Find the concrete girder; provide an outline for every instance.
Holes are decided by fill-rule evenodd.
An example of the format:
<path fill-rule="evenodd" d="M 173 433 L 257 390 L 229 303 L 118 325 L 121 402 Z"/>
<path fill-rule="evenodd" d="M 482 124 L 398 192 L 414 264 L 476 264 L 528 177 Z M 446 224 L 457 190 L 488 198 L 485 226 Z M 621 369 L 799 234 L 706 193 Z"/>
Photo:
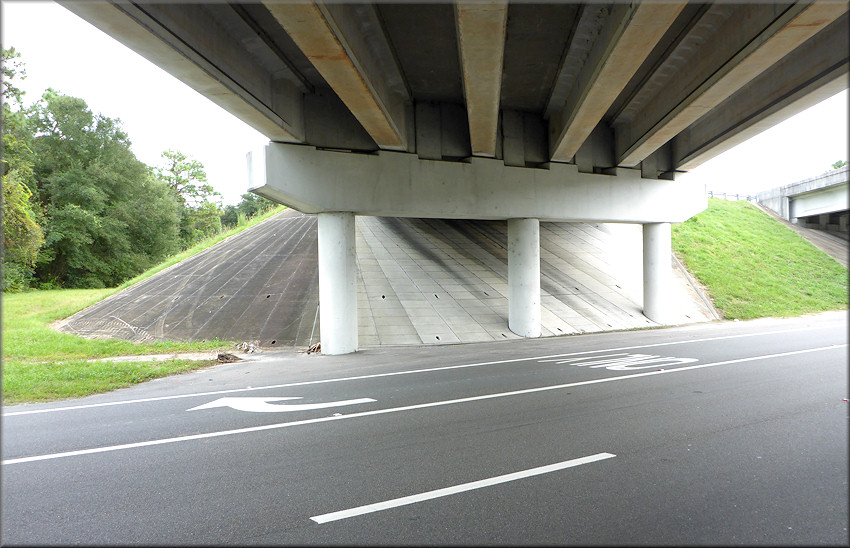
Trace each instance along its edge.
<path fill-rule="evenodd" d="M 236 55 L 241 49 L 241 44 L 226 32 L 221 32 L 203 6 L 188 4 L 115 4 L 99 1 L 59 1 L 61 5 L 169 73 L 272 140 L 286 142 L 304 142 L 304 117 L 300 84 L 282 78 L 266 69 L 249 57 Z M 175 15 L 179 18 L 181 34 L 178 38 L 170 26 Z"/>
<path fill-rule="evenodd" d="M 265 6 L 374 140 L 380 148 L 391 150 L 408 150 L 410 142 L 408 135 L 412 125 L 409 112 L 409 98 L 404 81 L 373 6 L 362 4 L 351 5 L 310 2 L 283 3 L 265 2 Z"/>
<path fill-rule="evenodd" d="M 847 210 L 850 197 L 848 190 L 848 182 L 844 183 L 789 196 L 789 218 L 793 219 L 837 212 Z"/>
<path fill-rule="evenodd" d="M 685 2 L 672 3 L 616 5 L 592 49 L 565 102 L 552 112 L 549 122 L 551 161 L 569 162 L 603 117 L 608 109 L 685 6 Z"/>
<path fill-rule="evenodd" d="M 544 120 L 536 114 L 506 109 L 502 111 L 501 123 L 502 145 L 502 157 L 506 166 L 524 167 L 535 166 L 547 163 L 549 159 L 545 125 Z M 497 149 L 497 158 L 499 157 Z"/>
<path fill-rule="evenodd" d="M 552 163 L 545 169 L 530 169 L 506 166 L 500 160 L 473 157 L 466 162 L 421 161 L 416 155 L 385 151 L 374 154 L 361 154 L 319 150 L 309 146 L 270 143 L 249 156 L 250 191 L 305 213 L 348 211 L 361 215 L 428 218 L 483 219 L 535 218 L 546 221 L 591 221 L 636 223 L 659 222 L 682 222 L 708 207 L 703 185 L 680 181 L 641 179 L 640 170 L 620 169 L 610 175 L 580 173 L 575 165 Z"/>
<path fill-rule="evenodd" d="M 739 9 L 748 10 L 746 14 L 729 17 L 714 34 L 714 47 L 703 46 L 703 50 L 712 53 L 690 64 L 677 78 L 679 85 L 673 89 L 660 92 L 641 113 L 641 117 L 626 124 L 615 124 L 618 165 L 631 167 L 637 164 L 775 63 L 844 14 L 848 10 L 847 2 L 826 2 L 793 4 L 776 16 L 774 5 L 744 5 Z M 756 35 L 752 35 L 752 28 L 762 28 Z"/>
<path fill-rule="evenodd" d="M 846 13 L 822 32 L 808 40 L 714 109 L 671 140 L 675 170 L 688 171 L 792 116 L 847 88 L 850 83 L 850 36 L 848 32 L 848 14 Z"/>
<path fill-rule="evenodd" d="M 481 3 L 480 2 L 456 3 L 456 20 L 458 43 L 463 79 L 463 87 L 470 126 L 469 130 L 472 152 L 474 156 L 496 157 L 496 149 L 505 38 L 508 7 L 508 2 Z"/>
<path fill-rule="evenodd" d="M 464 105 L 420 101 L 415 105 L 416 145 L 416 153 L 420 159 L 433 160 L 448 160 L 468 158 L 472 154 L 469 144 L 469 126 Z"/>

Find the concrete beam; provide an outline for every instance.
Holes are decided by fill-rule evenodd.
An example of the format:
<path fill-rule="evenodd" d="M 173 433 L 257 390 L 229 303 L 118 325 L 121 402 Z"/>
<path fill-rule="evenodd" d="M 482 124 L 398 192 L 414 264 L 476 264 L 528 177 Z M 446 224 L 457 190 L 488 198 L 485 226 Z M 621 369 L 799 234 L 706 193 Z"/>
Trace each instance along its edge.
<path fill-rule="evenodd" d="M 847 88 L 850 83 L 850 34 L 848 30 L 848 13 L 844 15 L 761 74 L 710 112 L 675 137 L 672 142 L 675 168 L 687 172 L 765 130 Z"/>
<path fill-rule="evenodd" d="M 382 150 L 409 150 L 408 124 L 412 124 L 408 112 L 409 97 L 402 76 L 373 6 L 365 4 L 341 4 L 309 2 L 279 3 L 265 1 L 265 6 Z"/>
<path fill-rule="evenodd" d="M 508 6 L 507 2 L 483 3 L 475 2 L 461 3 L 456 4 L 456 23 L 463 80 L 463 86 L 470 126 L 470 135 L 472 154 L 478 156 L 495 157 L 498 124 L 505 38 Z"/>
<path fill-rule="evenodd" d="M 304 142 L 304 132 L 302 96 L 299 84 L 277 77 L 249 56 L 239 55 L 242 45 L 218 28 L 203 6 L 187 4 L 163 5 L 97 2 L 60 1 L 59 4 L 150 61 L 229 112 L 271 140 L 287 142 Z M 175 26 L 179 26 L 179 39 Z"/>
<path fill-rule="evenodd" d="M 707 45 L 702 49 L 713 53 L 696 61 L 677 76 L 677 85 L 687 87 L 660 92 L 644 110 L 640 118 L 625 126 L 616 127 L 618 165 L 634 166 L 740 89 L 764 71 L 845 13 L 848 7 L 846 2 L 816 2 L 811 4 L 793 4 L 776 17 L 771 5 L 744 5 L 739 9 L 752 11 L 750 18 L 734 14 L 713 34 L 716 45 L 711 47 Z M 750 34 L 762 21 L 766 22 L 755 35 Z M 723 60 L 719 66 L 713 64 L 715 57 Z M 729 9 L 721 4 L 720 9 Z"/>
<path fill-rule="evenodd" d="M 789 202 L 789 215 L 791 219 L 838 212 L 847 210 L 850 196 L 848 192 L 848 182 L 845 183 L 791 196 Z"/>
<path fill-rule="evenodd" d="M 501 143 L 502 155 L 505 165 L 519 167 L 532 167 L 549 162 L 549 155 L 545 122 L 538 114 L 505 109 L 501 116 Z M 496 158 L 499 157 L 498 148 Z"/>
<path fill-rule="evenodd" d="M 603 117 L 611 105 L 685 6 L 685 2 L 655 4 L 649 3 L 617 5 L 603 28 L 566 100 L 550 118 L 550 144 L 552 161 L 569 162 Z"/>
<path fill-rule="evenodd" d="M 546 170 L 505 166 L 501 160 L 472 157 L 468 162 L 421 161 L 415 154 L 381 151 L 375 154 L 358 154 L 320 150 L 307 146 L 270 143 L 263 149 L 250 154 L 249 164 L 250 191 L 305 213 L 351 211 L 359 215 L 429 218 L 481 219 L 535 218 L 542 220 L 644 223 L 649 222 L 682 222 L 708 207 L 704 186 L 680 181 L 641 179 L 640 170 L 618 169 L 615 175 L 580 173 L 575 165 L 551 163 Z"/>
<path fill-rule="evenodd" d="M 418 102 L 415 106 L 416 134 L 416 152 L 420 159 L 435 160 L 452 160 L 468 158 L 472 154 L 469 144 L 469 128 L 465 108 L 460 104 L 453 104 L 433 102 Z"/>

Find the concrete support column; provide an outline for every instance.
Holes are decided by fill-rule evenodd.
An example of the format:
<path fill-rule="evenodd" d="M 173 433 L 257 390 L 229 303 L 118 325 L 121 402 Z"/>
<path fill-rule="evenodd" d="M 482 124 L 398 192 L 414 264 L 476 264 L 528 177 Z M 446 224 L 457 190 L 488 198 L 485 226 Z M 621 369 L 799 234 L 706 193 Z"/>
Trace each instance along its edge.
<path fill-rule="evenodd" d="M 321 353 L 331 355 L 351 353 L 357 350 L 358 334 L 356 277 L 355 214 L 348 212 L 318 213 L 318 249 Z"/>
<path fill-rule="evenodd" d="M 658 323 L 665 323 L 669 318 L 669 306 L 668 293 L 672 284 L 671 239 L 671 223 L 648 223 L 643 225 L 643 312 L 647 318 Z"/>
<path fill-rule="evenodd" d="M 508 250 L 509 321 L 509 327 L 512 332 L 525 337 L 539 337 L 541 333 L 540 263 L 539 219 L 520 218 L 507 220 Z"/>

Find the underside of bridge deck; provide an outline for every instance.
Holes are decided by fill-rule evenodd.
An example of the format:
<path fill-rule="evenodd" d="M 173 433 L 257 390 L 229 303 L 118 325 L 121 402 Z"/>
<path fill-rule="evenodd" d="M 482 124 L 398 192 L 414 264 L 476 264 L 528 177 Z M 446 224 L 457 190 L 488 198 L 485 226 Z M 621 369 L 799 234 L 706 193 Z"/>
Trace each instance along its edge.
<path fill-rule="evenodd" d="M 265 2 L 62 2 L 66 7 L 157 64 L 267 136 L 271 144 L 251 156 L 252 191 L 319 217 L 320 270 L 325 270 L 321 317 L 337 327 L 323 332 L 323 350 L 337 354 L 356 350 L 356 306 L 351 306 L 354 283 L 349 269 L 354 251 L 354 215 L 468 219 L 507 219 L 523 249 L 540 246 L 532 225 L 540 220 L 622 222 L 644 224 L 645 296 L 647 316 L 663 316 L 663 281 L 669 272 L 669 222 L 682 222 L 705 207 L 704 190 L 676 181 L 676 174 L 693 168 L 743 140 L 848 86 L 848 4 L 844 1 L 774 3 L 610 2 L 483 2 Z M 528 255 L 519 254 L 515 288 L 511 319 L 528 336 L 540 331 L 535 292 L 528 290 Z"/>

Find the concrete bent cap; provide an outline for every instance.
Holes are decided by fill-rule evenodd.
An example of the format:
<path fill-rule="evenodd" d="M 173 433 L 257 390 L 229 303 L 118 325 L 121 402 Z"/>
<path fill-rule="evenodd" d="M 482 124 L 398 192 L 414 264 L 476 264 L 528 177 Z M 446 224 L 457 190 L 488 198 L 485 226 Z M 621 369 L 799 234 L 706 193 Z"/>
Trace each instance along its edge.
<path fill-rule="evenodd" d="M 683 222 L 708 207 L 703 185 L 667 180 L 641 179 L 640 170 L 618 169 L 616 175 L 580 173 L 575 165 L 552 163 L 547 170 L 505 166 L 501 160 L 472 157 L 466 162 L 446 162 L 421 160 L 414 154 L 383 151 L 371 155 L 318 150 L 310 146 L 270 143 L 263 150 L 249 153 L 249 179 L 252 192 L 306 213 L 350 211 L 358 215 L 424 218 L 484 219 L 535 218 L 548 221 L 620 222 L 631 223 Z"/>

